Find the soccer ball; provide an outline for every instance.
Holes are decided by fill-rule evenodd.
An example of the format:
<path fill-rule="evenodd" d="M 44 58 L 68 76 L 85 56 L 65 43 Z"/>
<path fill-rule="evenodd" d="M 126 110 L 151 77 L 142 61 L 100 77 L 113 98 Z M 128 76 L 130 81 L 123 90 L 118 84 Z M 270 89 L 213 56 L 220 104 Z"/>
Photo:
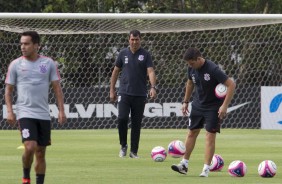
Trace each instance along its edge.
<path fill-rule="evenodd" d="M 259 165 L 258 168 L 258 172 L 261 177 L 271 177 L 275 176 L 277 168 L 275 163 L 273 161 L 269 160 L 264 160 L 266 161 L 262 161 Z"/>
<path fill-rule="evenodd" d="M 183 156 L 186 150 L 185 146 L 183 142 L 179 140 L 175 140 L 171 142 L 170 142 L 168 146 L 168 154 L 175 158 L 178 158 Z"/>
<path fill-rule="evenodd" d="M 221 83 L 217 85 L 215 89 L 215 93 L 216 97 L 221 99 L 224 98 L 225 98 L 227 92 L 227 88 L 223 83 L 222 85 Z"/>
<path fill-rule="evenodd" d="M 246 172 L 247 172 L 247 168 L 245 163 L 243 161 L 237 160 L 232 162 L 231 162 L 228 168 L 228 171 L 231 176 L 237 177 L 241 177 L 245 176 Z"/>
<path fill-rule="evenodd" d="M 156 162 L 162 162 L 166 159 L 167 155 L 166 150 L 161 146 L 157 146 L 153 148 L 151 152 L 151 158 Z"/>
<path fill-rule="evenodd" d="M 215 154 L 212 159 L 210 166 L 210 171 L 221 171 L 224 165 L 224 161 L 222 157 L 220 155 L 216 154 Z"/>

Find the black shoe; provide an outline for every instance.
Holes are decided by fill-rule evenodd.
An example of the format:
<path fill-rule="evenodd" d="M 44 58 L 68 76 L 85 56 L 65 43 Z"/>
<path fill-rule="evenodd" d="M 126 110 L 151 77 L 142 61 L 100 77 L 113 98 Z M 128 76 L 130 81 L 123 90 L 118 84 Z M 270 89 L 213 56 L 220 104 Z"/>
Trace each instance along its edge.
<path fill-rule="evenodd" d="M 123 147 L 122 146 L 119 153 L 119 157 L 120 157 L 122 158 L 126 156 L 127 152 L 127 146 Z"/>
<path fill-rule="evenodd" d="M 138 159 L 139 158 L 137 154 L 137 153 L 130 152 L 130 155 L 128 155 L 132 158 L 134 158 Z"/>
<path fill-rule="evenodd" d="M 181 174 L 187 174 L 188 170 L 188 168 L 183 164 L 181 163 L 177 165 L 175 164 L 171 166 L 171 169 L 175 171 L 180 173 Z"/>

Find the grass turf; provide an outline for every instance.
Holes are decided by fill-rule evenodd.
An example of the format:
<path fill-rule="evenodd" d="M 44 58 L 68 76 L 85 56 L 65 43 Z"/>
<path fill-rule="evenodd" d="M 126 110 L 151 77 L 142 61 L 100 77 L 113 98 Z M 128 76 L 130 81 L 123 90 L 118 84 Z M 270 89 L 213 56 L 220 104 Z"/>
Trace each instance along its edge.
<path fill-rule="evenodd" d="M 170 141 L 177 139 L 184 141 L 187 131 L 182 129 L 143 129 L 141 133 L 141 138 L 139 152 L 140 159 L 132 159 L 128 157 L 122 159 L 118 157 L 119 146 L 117 129 L 111 129 L 109 130 L 52 130 L 52 146 L 48 147 L 47 152 L 47 171 L 45 181 L 46 184 L 109 184 L 115 183 L 130 184 L 136 183 L 153 184 L 189 183 L 234 184 L 240 183 L 257 184 L 281 183 L 282 179 L 280 168 L 282 168 L 282 148 L 281 144 L 282 136 L 281 131 L 277 130 L 228 129 L 223 129 L 221 134 L 217 134 L 216 153 L 221 155 L 225 162 L 225 166 L 221 172 L 211 172 L 208 178 L 202 178 L 198 176 L 202 170 L 204 155 L 204 131 L 199 135 L 196 146 L 190 159 L 188 175 L 181 175 L 172 171 L 170 168 L 171 164 L 177 163 L 181 160 L 168 156 L 164 162 L 153 162 L 150 156 L 151 149 L 156 146 L 162 146 L 166 148 Z M 11 184 L 20 183 L 22 175 L 21 156 L 23 151 L 16 148 L 21 145 L 19 132 L 15 131 L 1 130 L 0 135 L 0 183 Z M 258 175 L 257 170 L 259 163 L 267 159 L 273 160 L 276 164 L 278 168 L 275 178 L 262 178 Z M 247 173 L 245 177 L 239 178 L 231 177 L 227 171 L 228 165 L 234 160 L 241 160 L 245 162 L 247 166 Z M 33 168 L 31 173 L 32 183 L 35 183 L 35 176 Z"/>

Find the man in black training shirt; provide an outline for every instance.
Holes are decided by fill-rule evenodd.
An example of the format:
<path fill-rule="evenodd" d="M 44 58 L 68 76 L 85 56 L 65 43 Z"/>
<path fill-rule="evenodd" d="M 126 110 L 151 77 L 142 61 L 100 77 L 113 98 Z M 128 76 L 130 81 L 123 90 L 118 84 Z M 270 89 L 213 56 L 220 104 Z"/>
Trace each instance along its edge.
<path fill-rule="evenodd" d="M 147 76 L 149 76 L 149 80 L 151 85 L 150 89 L 149 94 L 151 98 L 156 98 L 156 78 L 150 53 L 141 47 L 141 33 L 137 30 L 132 30 L 129 34 L 129 47 L 124 49 L 120 52 L 115 64 L 114 70 L 113 70 L 111 78 L 110 91 L 110 98 L 111 102 L 118 101 L 118 127 L 119 137 L 121 148 L 119 153 L 119 157 L 125 157 L 127 153 L 127 139 L 128 125 L 129 113 L 131 113 L 131 131 L 130 158 L 139 158 L 137 154 L 138 152 L 140 136 L 141 126 L 146 100 L 148 92 L 147 87 Z M 121 70 L 120 85 L 118 92 L 118 98 L 115 90 L 115 85 L 119 74 Z"/>
<path fill-rule="evenodd" d="M 189 120 L 189 130 L 187 135 L 185 144 L 186 148 L 186 151 L 180 164 L 170 166 L 173 170 L 182 174 L 187 174 L 189 159 L 195 145 L 197 137 L 205 123 L 206 135 L 204 167 L 200 177 L 208 177 L 210 164 L 215 151 L 215 145 L 216 133 L 220 131 L 220 124 L 226 115 L 228 106 L 230 103 L 234 93 L 235 87 L 235 83 L 213 62 L 203 58 L 198 49 L 194 48 L 189 48 L 184 55 L 184 59 L 188 65 L 188 80 L 186 84 L 186 88 L 185 95 L 182 107 L 182 111 L 184 115 L 188 115 L 188 104 L 195 86 L 195 92 L 193 97 L 192 108 Z M 224 99 L 217 98 L 215 94 L 215 88 L 219 82 L 227 86 L 227 93 Z"/>

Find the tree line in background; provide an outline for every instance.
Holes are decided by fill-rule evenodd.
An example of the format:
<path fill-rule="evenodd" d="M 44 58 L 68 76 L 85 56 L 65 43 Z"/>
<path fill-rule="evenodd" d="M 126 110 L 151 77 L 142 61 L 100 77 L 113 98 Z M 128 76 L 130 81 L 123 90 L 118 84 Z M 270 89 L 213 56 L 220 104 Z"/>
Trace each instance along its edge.
<path fill-rule="evenodd" d="M 248 13 L 252 14 L 257 13 L 274 14 L 278 14 L 282 12 L 282 5 L 281 0 L 8 0 L 0 0 L 0 12 L 24 12 L 67 13 Z"/>

